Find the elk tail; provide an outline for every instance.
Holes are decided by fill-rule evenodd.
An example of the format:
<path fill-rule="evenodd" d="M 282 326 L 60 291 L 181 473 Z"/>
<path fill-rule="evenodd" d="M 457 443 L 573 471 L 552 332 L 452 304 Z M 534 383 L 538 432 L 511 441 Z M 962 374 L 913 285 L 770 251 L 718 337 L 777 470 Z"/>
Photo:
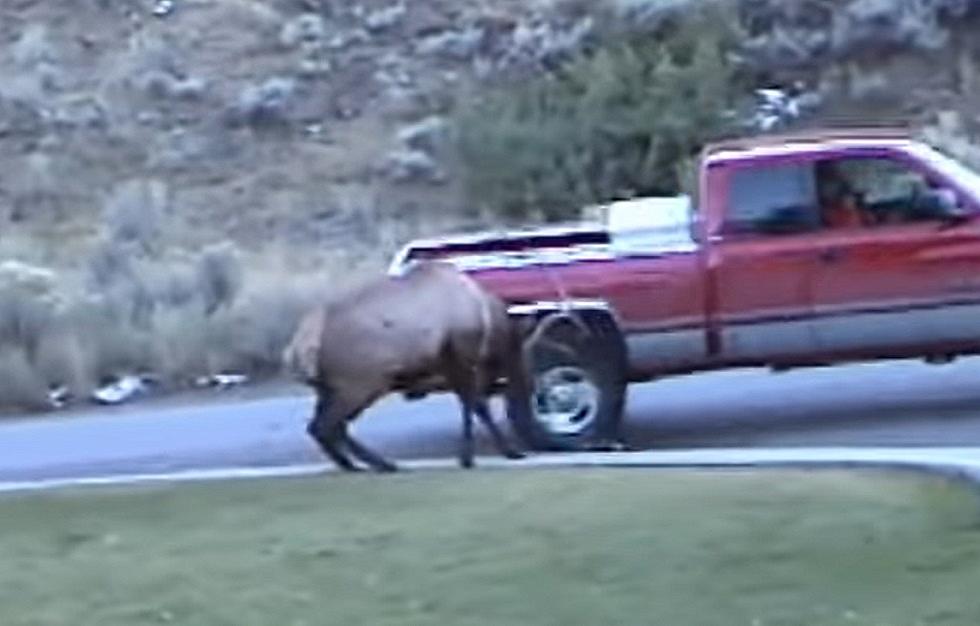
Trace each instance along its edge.
<path fill-rule="evenodd" d="M 285 369 L 290 376 L 305 384 L 314 385 L 320 380 L 320 361 L 319 354 L 323 347 L 324 311 L 317 311 L 307 315 L 301 321 L 292 339 L 282 353 L 282 361 Z"/>

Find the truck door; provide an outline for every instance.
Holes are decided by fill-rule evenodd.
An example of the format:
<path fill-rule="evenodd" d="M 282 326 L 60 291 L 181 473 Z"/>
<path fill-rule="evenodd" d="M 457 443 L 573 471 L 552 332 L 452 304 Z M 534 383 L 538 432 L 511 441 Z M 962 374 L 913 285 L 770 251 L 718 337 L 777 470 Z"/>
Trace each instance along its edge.
<path fill-rule="evenodd" d="M 835 168 L 857 199 L 866 225 L 827 231 L 820 241 L 820 259 L 812 275 L 812 294 L 814 302 L 813 328 L 820 351 L 832 354 L 866 353 L 870 356 L 901 356 L 956 347 L 964 343 L 980 343 L 980 223 L 968 217 L 959 222 L 949 220 L 950 214 L 965 214 L 967 201 L 923 169 L 923 165 L 896 154 L 885 154 L 835 159 Z"/>
<path fill-rule="evenodd" d="M 815 184 L 812 162 L 785 159 L 780 161 L 729 163 L 714 167 L 708 174 L 710 182 L 709 202 L 721 204 L 709 209 L 710 214 L 724 216 L 723 221 L 709 228 L 708 266 L 710 326 L 716 334 L 716 350 L 725 361 L 763 364 L 812 353 L 816 345 L 812 318 L 813 310 L 812 281 L 819 262 L 814 241 L 820 237 Z"/>

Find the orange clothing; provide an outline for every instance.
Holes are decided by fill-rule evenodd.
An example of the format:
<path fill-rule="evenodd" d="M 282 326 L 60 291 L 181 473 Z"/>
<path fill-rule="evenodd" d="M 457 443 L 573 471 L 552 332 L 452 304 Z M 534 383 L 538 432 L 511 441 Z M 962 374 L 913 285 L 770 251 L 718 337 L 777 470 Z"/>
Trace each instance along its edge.
<path fill-rule="evenodd" d="M 860 212 L 853 201 L 849 199 L 845 199 L 835 203 L 824 209 L 824 221 L 829 228 L 854 228 L 863 226 L 864 222 Z"/>

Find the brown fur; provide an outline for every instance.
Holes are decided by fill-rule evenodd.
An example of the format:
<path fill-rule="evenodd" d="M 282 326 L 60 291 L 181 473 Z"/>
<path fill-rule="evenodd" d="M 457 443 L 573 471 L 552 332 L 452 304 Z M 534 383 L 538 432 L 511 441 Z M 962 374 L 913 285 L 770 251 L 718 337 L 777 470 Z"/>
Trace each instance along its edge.
<path fill-rule="evenodd" d="M 463 432 L 460 453 L 461 465 L 468 467 L 473 463 L 472 419 L 474 413 L 490 431 L 500 452 L 511 459 L 520 456 L 504 438 L 490 416 L 486 400 L 497 378 L 506 377 L 509 389 L 519 397 L 526 397 L 526 372 L 522 358 L 520 332 L 509 317 L 504 303 L 450 264 L 433 262 L 417 264 L 400 277 L 387 277 L 369 283 L 342 300 L 316 308 L 303 319 L 283 356 L 286 369 L 317 392 L 317 406 L 308 431 L 324 452 L 343 469 L 357 469 L 347 452 L 377 470 L 392 471 L 396 466 L 354 440 L 347 428 L 363 411 L 387 393 L 400 390 L 410 396 L 424 393 L 434 381 L 442 381 L 458 396 L 462 408 Z"/>

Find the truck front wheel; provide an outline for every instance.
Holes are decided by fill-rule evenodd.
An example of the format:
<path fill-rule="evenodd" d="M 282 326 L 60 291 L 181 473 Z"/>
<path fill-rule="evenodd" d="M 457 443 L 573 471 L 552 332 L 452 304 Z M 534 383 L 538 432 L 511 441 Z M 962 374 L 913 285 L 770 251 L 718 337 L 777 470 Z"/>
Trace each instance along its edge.
<path fill-rule="evenodd" d="M 605 324 L 590 324 L 588 334 L 571 324 L 561 324 L 547 334 L 547 340 L 535 346 L 530 355 L 530 415 L 526 404 L 510 403 L 508 413 L 513 427 L 526 446 L 534 450 L 568 451 L 620 449 L 620 431 L 626 388 L 624 367 L 625 359 L 618 331 Z"/>

